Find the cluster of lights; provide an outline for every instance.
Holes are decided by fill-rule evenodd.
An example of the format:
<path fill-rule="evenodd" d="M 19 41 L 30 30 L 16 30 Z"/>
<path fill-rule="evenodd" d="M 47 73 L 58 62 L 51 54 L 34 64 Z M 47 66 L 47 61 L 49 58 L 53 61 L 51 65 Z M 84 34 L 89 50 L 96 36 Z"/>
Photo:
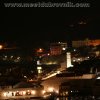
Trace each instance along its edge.
<path fill-rule="evenodd" d="M 75 91 L 70 91 L 71 93 L 74 92 L 75 93 L 76 92 L 80 92 L 77 90 L 73 90 Z"/>
<path fill-rule="evenodd" d="M 19 62 L 21 57 L 19 57 L 19 56 L 15 58 L 13 55 L 9 57 L 10 56 L 4 55 L 2 58 L 2 56 L 0 57 L 4 60 L 13 60 L 15 62 Z"/>
<path fill-rule="evenodd" d="M 61 95 L 66 96 L 64 95 L 68 95 L 68 91 L 64 91 L 64 92 L 59 95 Z"/>
<path fill-rule="evenodd" d="M 55 93 L 58 94 L 60 92 L 57 90 L 54 89 L 56 88 L 50 87 L 46 89 L 48 90 L 47 91 L 43 91 L 43 95 L 44 93 L 43 97 L 46 98 L 47 98 L 53 94 L 51 93 Z"/>
<path fill-rule="evenodd" d="M 54 89 L 56 88 L 51 87 L 50 86 L 47 90 L 47 92 L 54 92 L 58 94 L 60 92 L 57 90 Z"/>
<path fill-rule="evenodd" d="M 5 93 L 4 91 L 3 96 L 6 97 L 19 96 L 31 95 L 35 95 L 36 93 L 36 91 L 34 90 L 29 90 L 25 91 L 14 91 L 10 92 L 12 91 L 6 92 Z"/>
<path fill-rule="evenodd" d="M 42 97 L 47 98 L 50 96 L 51 96 L 51 94 L 47 94 Z"/>
<path fill-rule="evenodd" d="M 46 97 L 50 96 L 52 92 L 54 92 L 58 94 L 59 92 L 52 87 L 50 87 L 46 90 L 48 91 L 42 90 L 40 95 L 40 91 L 38 94 L 38 91 L 34 90 L 27 90 L 13 91 L 7 91 L 2 93 L 2 96 L 6 98 L 9 98 L 19 96 L 28 96 L 26 95 L 30 96 L 28 95 L 32 96 L 36 96 L 41 95 L 42 97 Z M 50 94 L 45 94 L 48 93 Z"/>
<path fill-rule="evenodd" d="M 5 97 L 20 96 L 35 95 L 33 96 L 37 95 L 40 95 L 40 94 L 38 94 L 39 93 L 35 90 L 23 90 L 21 91 L 13 91 L 3 92 L 2 96 Z M 41 95 L 41 96 L 45 96 L 43 95 L 47 92 L 44 90 L 43 90 L 41 91 Z M 37 92 L 37 94 L 36 93 Z"/>
<path fill-rule="evenodd" d="M 72 62 L 79 62 L 83 60 L 80 58 L 76 58 L 72 60 L 74 61 Z"/>
<path fill-rule="evenodd" d="M 88 57 L 82 58 L 75 58 L 74 57 L 73 62 L 78 62 L 90 59 L 89 55 Z"/>

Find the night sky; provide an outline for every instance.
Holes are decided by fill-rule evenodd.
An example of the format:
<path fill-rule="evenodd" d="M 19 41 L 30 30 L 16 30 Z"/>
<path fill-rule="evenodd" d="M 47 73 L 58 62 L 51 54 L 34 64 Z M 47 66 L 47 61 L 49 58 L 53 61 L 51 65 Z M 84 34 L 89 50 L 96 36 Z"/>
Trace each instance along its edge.
<path fill-rule="evenodd" d="M 100 38 L 100 16 L 99 9 L 87 8 L 50 8 L 44 9 L 46 8 L 40 9 L 41 8 L 27 9 L 28 8 L 22 9 L 18 8 L 16 9 L 6 9 L 1 11 L 0 14 L 0 42 L 14 42 L 19 44 L 20 45 L 27 45 L 25 44 L 31 45 L 35 44 L 36 45 L 39 43 L 50 42 L 62 41 L 75 40 L 83 39 L 88 38 L 92 39 L 99 38 Z M 79 23 L 83 22 L 86 24 L 81 24 Z"/>

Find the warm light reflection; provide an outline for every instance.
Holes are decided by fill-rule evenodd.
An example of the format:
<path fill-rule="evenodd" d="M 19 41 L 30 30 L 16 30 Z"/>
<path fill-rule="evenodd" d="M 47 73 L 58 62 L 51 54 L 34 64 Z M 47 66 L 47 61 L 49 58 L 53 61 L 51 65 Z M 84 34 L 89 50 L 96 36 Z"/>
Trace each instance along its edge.
<path fill-rule="evenodd" d="M 29 92 L 31 90 L 26 90 Z"/>
<path fill-rule="evenodd" d="M 53 92 L 54 90 L 54 88 L 53 87 L 49 87 L 48 90 L 49 92 Z"/>
<path fill-rule="evenodd" d="M 46 93 L 45 89 L 44 91 L 43 89 L 42 94 Z"/>
<path fill-rule="evenodd" d="M 3 96 L 6 96 L 6 91 L 4 94 L 3 92 Z"/>
<path fill-rule="evenodd" d="M 3 49 L 3 47 L 4 46 L 0 45 L 0 49 Z"/>
<path fill-rule="evenodd" d="M 3 95 L 4 97 L 8 96 L 6 97 L 11 97 L 12 96 L 12 92 L 4 92 Z"/>
<path fill-rule="evenodd" d="M 25 93 L 27 92 L 23 91 L 23 95 L 27 94 Z"/>
<path fill-rule="evenodd" d="M 50 61 L 50 62 L 47 63 L 47 65 L 57 64 L 56 60 L 55 62 Z"/>
<path fill-rule="evenodd" d="M 16 97 L 16 96 L 27 96 L 27 95 L 29 96 L 29 95 L 34 95 L 35 96 L 35 95 L 37 96 L 37 95 L 40 95 L 40 94 L 38 94 L 38 91 L 37 90 L 20 90 L 20 91 L 7 91 L 7 92 L 4 92 L 2 94 L 3 97 L 8 97 L 11 98 L 13 96 L 13 97 Z M 41 91 L 41 94 L 43 94 L 41 96 L 43 96 L 46 91 L 43 90 L 43 91 Z M 37 95 L 36 94 L 37 93 Z M 40 92 L 39 93 L 40 93 Z M 0 100 L 1 100 L 1 99 Z"/>
<path fill-rule="evenodd" d="M 32 90 L 31 93 L 33 95 L 37 94 L 36 93 L 36 91 Z"/>
<path fill-rule="evenodd" d="M 58 90 L 55 91 L 58 95 L 59 91 Z"/>
<path fill-rule="evenodd" d="M 57 70 L 57 74 L 60 74 L 62 72 L 58 71 Z"/>

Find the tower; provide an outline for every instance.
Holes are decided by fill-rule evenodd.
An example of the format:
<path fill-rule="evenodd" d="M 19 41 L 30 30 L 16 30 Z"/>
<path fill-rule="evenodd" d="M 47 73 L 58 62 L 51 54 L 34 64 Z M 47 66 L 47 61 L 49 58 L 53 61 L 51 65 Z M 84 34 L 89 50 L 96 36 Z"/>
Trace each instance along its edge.
<path fill-rule="evenodd" d="M 42 70 L 41 64 L 39 60 L 37 62 L 37 67 L 38 75 L 38 79 L 41 78 Z"/>
<path fill-rule="evenodd" d="M 66 63 L 67 67 L 67 68 L 72 67 L 71 60 L 71 54 L 72 53 L 68 52 L 66 54 L 66 61 L 67 65 Z"/>

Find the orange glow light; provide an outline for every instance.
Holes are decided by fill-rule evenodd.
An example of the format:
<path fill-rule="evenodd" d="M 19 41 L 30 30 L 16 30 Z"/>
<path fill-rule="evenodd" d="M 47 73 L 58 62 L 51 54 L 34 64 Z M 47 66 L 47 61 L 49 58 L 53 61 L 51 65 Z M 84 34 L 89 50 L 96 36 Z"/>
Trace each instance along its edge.
<path fill-rule="evenodd" d="M 44 49 L 40 48 L 36 51 L 40 53 L 44 51 L 42 50 Z"/>
<path fill-rule="evenodd" d="M 0 49 L 3 49 L 3 47 L 4 46 L 0 45 Z"/>

